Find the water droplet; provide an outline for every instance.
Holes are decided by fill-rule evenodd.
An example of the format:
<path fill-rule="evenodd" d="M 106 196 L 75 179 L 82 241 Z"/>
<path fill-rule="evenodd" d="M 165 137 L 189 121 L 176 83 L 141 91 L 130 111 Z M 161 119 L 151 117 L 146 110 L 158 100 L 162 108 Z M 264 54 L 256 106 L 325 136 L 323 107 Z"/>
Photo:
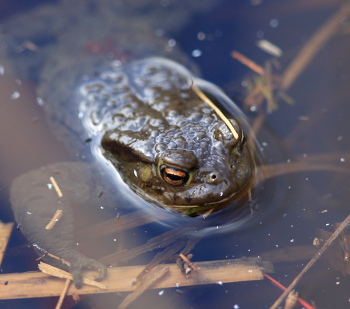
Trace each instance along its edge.
<path fill-rule="evenodd" d="M 16 91 L 14 92 L 13 93 L 11 96 L 12 99 L 18 99 L 20 97 L 20 93 Z"/>
<path fill-rule="evenodd" d="M 201 41 L 205 39 L 205 33 L 201 32 L 198 32 L 197 36 L 198 40 L 202 40 Z"/>
<path fill-rule="evenodd" d="M 279 26 L 279 21 L 276 19 L 271 19 L 270 24 L 271 27 L 275 28 Z"/>
<path fill-rule="evenodd" d="M 168 45 L 172 47 L 174 47 L 176 45 L 176 41 L 173 39 L 169 39 L 168 41 Z"/>
<path fill-rule="evenodd" d="M 36 101 L 37 99 L 37 103 L 39 106 L 43 106 L 44 104 L 44 100 L 43 102 L 42 98 L 38 97 L 37 97 Z"/>
<path fill-rule="evenodd" d="M 192 51 L 192 56 L 195 57 L 200 57 L 202 55 L 202 51 L 198 49 L 196 49 Z"/>

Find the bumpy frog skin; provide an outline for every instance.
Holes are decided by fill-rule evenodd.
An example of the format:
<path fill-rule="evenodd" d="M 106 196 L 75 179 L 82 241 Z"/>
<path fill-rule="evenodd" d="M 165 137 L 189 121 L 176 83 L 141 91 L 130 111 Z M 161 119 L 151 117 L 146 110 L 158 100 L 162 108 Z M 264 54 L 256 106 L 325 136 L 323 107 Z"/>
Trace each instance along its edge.
<path fill-rule="evenodd" d="M 94 158 L 108 160 L 124 181 L 137 195 L 157 206 L 182 212 L 192 210 L 205 211 L 212 208 L 217 210 L 238 199 L 251 188 L 255 175 L 255 159 L 246 141 L 250 130 L 241 112 L 217 87 L 194 76 L 183 66 L 171 60 L 166 60 L 164 56 L 181 61 L 189 67 L 186 57 L 175 46 L 169 46 L 167 37 L 155 35 L 151 18 L 142 23 L 143 11 L 133 19 L 126 14 L 120 14 L 120 10 L 130 11 L 129 2 L 102 0 L 98 2 L 76 0 L 74 6 L 70 0 L 59 5 L 40 8 L 8 22 L 0 34 L 0 60 L 6 72 L 12 70 L 17 78 L 29 78 L 38 84 L 38 95 L 44 103 L 43 107 L 54 134 L 65 143 L 69 152 L 88 158 L 89 164 L 78 162 L 64 162 L 52 164 L 44 169 L 32 171 L 15 179 L 11 188 L 11 201 L 16 220 L 30 242 L 37 245 L 37 250 L 61 257 L 61 262 L 46 254 L 45 260 L 71 272 L 77 287 L 82 285 L 81 269 L 86 268 L 98 269 L 102 280 L 106 275 L 106 266 L 85 256 L 78 251 L 72 235 L 74 228 L 72 205 L 100 205 L 103 199 L 114 207 L 119 200 L 118 193 L 97 198 L 99 190 L 107 188 L 106 176 L 109 172 L 105 163 L 92 163 Z M 237 140 L 216 112 L 193 91 L 193 83 L 227 114 L 238 135 Z M 44 228 L 57 209 L 63 210 L 64 215 L 51 231 Z M 53 174 L 65 195 L 61 197 L 47 187 L 48 180 Z M 38 50 L 19 51 L 28 40 L 37 45 Z M 163 13 L 148 10 L 163 20 Z M 115 192 L 122 192 L 121 188 L 111 188 Z"/>
<path fill-rule="evenodd" d="M 220 90 L 208 83 L 194 77 L 185 68 L 174 62 L 160 58 L 152 58 L 131 63 L 123 67 L 104 72 L 99 78 L 85 83 L 80 87 L 81 101 L 80 110 L 84 115 L 83 121 L 90 136 L 102 134 L 101 144 L 105 155 L 118 169 L 129 186 L 143 198 L 161 206 L 181 211 L 203 206 L 219 207 L 238 197 L 253 179 L 254 169 L 254 162 L 243 137 L 241 124 L 235 118 L 230 121 L 240 135 L 237 141 L 226 125 L 209 105 L 200 99 L 191 86 L 193 82 L 204 90 L 218 103 L 222 100 L 229 101 Z"/>

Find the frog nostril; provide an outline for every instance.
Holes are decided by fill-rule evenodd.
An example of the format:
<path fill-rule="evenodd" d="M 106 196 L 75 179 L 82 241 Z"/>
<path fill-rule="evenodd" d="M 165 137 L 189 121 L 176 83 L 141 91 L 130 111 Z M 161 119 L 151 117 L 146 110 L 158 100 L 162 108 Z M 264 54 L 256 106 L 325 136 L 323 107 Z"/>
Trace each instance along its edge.
<path fill-rule="evenodd" d="M 207 183 L 216 183 L 219 179 L 219 174 L 216 172 L 211 172 L 213 173 L 209 173 L 207 176 Z"/>

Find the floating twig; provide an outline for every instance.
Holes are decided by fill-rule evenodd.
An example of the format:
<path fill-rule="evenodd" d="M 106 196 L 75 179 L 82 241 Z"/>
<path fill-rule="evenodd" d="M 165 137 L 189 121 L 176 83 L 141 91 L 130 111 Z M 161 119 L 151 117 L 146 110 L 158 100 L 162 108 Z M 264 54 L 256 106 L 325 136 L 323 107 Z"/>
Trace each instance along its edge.
<path fill-rule="evenodd" d="M 299 274 L 293 281 L 289 286 L 275 302 L 270 308 L 271 309 L 277 309 L 277 308 L 292 290 L 295 286 L 300 280 L 303 276 L 314 264 L 322 255 L 331 244 L 342 232 L 347 226 L 350 222 L 350 214 L 336 230 L 332 235 L 324 244 Z"/>
<path fill-rule="evenodd" d="M 35 248 L 39 251 L 43 253 L 44 255 L 39 257 L 37 260 L 41 260 L 44 256 L 48 256 L 53 258 L 70 267 L 71 265 L 71 263 L 64 259 L 60 257 L 50 253 L 48 251 L 34 243 L 33 246 Z"/>
<path fill-rule="evenodd" d="M 72 281 L 73 280 L 67 279 L 66 281 L 63 289 L 60 296 L 55 308 L 56 309 L 60 309 L 63 303 L 65 297 L 67 293 L 69 287 Z"/>
<path fill-rule="evenodd" d="M 57 210 L 54 215 L 51 219 L 49 223 L 46 225 L 45 229 L 47 230 L 51 230 L 61 218 L 63 214 L 63 210 Z"/>
<path fill-rule="evenodd" d="M 313 58 L 330 38 L 338 31 L 342 24 L 341 22 L 350 16 L 350 5 L 343 6 L 319 29 L 305 45 L 287 68 L 282 76 L 279 76 L 271 72 L 271 62 L 267 62 L 265 69 L 260 66 L 237 51 L 232 51 L 231 56 L 241 62 L 259 75 L 247 80 L 247 86 L 248 94 L 245 100 L 245 106 L 252 107 L 259 106 L 263 103 L 264 99 L 267 101 L 268 111 L 270 113 L 277 108 L 276 100 L 281 99 L 290 104 L 294 103 L 293 99 L 286 94 L 286 92 L 292 85 L 301 73 L 302 73 Z"/>
<path fill-rule="evenodd" d="M 263 39 L 258 41 L 257 42 L 257 46 L 264 51 L 269 54 L 275 57 L 281 57 L 283 53 L 281 49 L 276 45 L 265 39 Z"/>
<path fill-rule="evenodd" d="M 182 253 L 179 254 L 179 255 L 184 261 L 185 262 L 195 271 L 198 271 L 198 269 L 186 256 Z"/>
<path fill-rule="evenodd" d="M 54 177 L 51 176 L 50 179 L 51 182 L 54 187 L 55 191 L 56 189 L 57 194 L 59 197 L 63 197 L 63 194 L 58 185 Z"/>
<path fill-rule="evenodd" d="M 0 221 L 0 267 L 7 247 L 8 242 L 10 238 L 14 224 L 12 223 L 6 223 L 6 224 Z"/>
<path fill-rule="evenodd" d="M 307 309 L 315 309 L 314 307 L 303 299 L 301 298 L 295 293 L 294 295 L 292 294 L 294 297 L 296 294 L 296 299 Z M 287 289 L 286 287 L 272 277 L 266 274 L 263 275 L 275 284 L 275 285 L 284 291 Z M 292 292 L 288 294 L 288 298 L 290 296 L 293 291 L 290 291 Z"/>
<path fill-rule="evenodd" d="M 265 72 L 264 68 L 263 68 L 252 60 L 248 58 L 244 55 L 237 51 L 232 51 L 231 56 L 235 59 L 239 61 L 258 74 L 262 76 L 263 74 L 264 76 Z"/>
<path fill-rule="evenodd" d="M 209 210 L 205 212 L 202 216 L 204 219 L 208 217 L 214 210 L 216 208 L 210 208 Z"/>

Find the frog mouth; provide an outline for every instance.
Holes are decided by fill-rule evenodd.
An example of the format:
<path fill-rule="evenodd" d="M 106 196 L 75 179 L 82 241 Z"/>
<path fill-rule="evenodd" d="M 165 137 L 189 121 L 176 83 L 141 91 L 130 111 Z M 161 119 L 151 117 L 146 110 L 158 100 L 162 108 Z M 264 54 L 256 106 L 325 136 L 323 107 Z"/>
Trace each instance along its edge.
<path fill-rule="evenodd" d="M 204 207 L 211 207 L 220 205 L 226 202 L 227 201 L 232 199 L 236 194 L 236 192 L 230 196 L 226 198 L 219 201 L 208 203 L 207 203 L 200 205 L 165 205 L 165 207 L 168 207 L 173 209 L 178 208 L 180 209 Z"/>
<path fill-rule="evenodd" d="M 235 192 L 228 197 L 215 202 L 207 203 L 200 205 L 195 205 L 197 204 L 191 205 L 164 205 L 164 207 L 172 209 L 180 212 L 185 215 L 189 215 L 207 211 L 211 209 L 218 210 L 225 206 L 230 202 L 231 202 L 233 198 L 237 195 L 237 192 Z"/>

